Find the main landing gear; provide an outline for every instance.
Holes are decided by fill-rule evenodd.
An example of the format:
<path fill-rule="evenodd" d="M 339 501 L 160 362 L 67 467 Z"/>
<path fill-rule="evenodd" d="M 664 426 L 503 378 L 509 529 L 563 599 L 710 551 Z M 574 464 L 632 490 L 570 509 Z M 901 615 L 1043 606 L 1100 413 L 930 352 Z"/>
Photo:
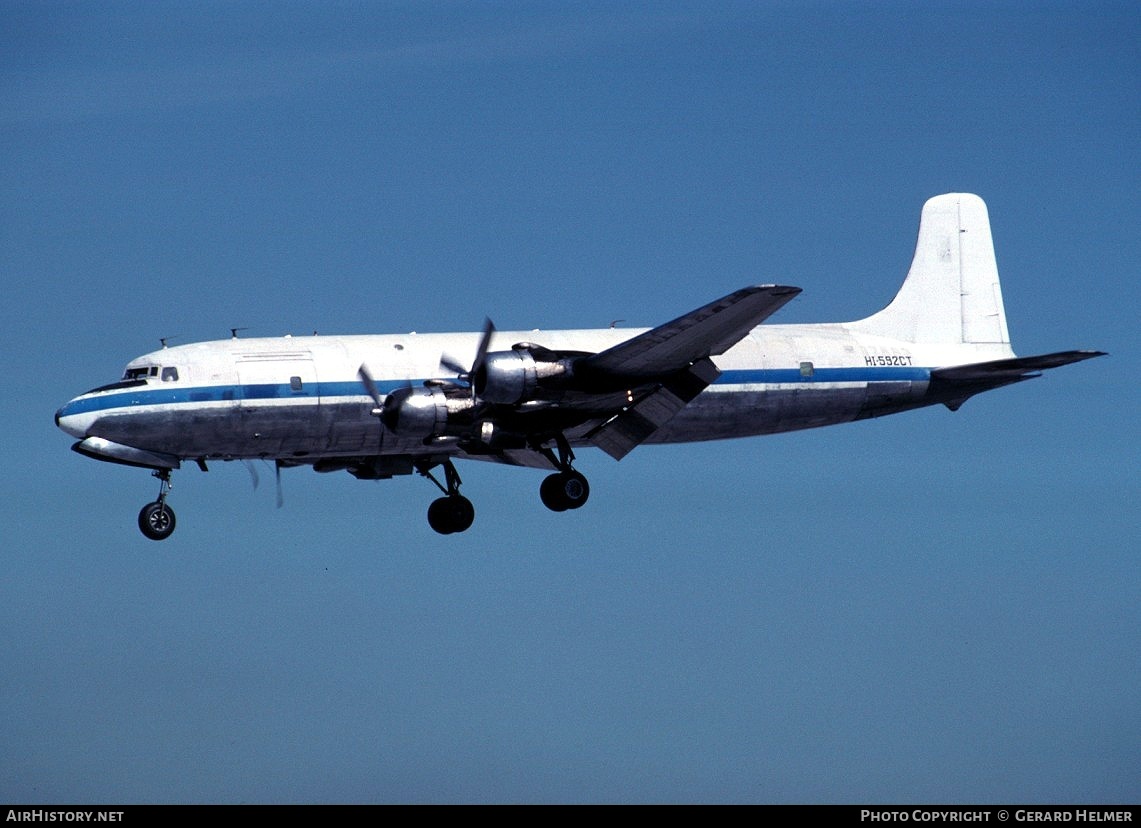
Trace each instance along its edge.
<path fill-rule="evenodd" d="M 429 466 L 418 467 L 419 473 L 433 482 L 446 495 L 432 502 L 427 512 L 428 522 L 432 529 L 441 534 L 451 534 L 465 531 L 472 525 L 475 515 L 474 505 L 458 491 L 462 482 L 450 458 L 442 462 L 444 468 L 446 485 L 440 483 L 432 473 Z"/>
<path fill-rule="evenodd" d="M 423 461 L 416 465 L 417 471 L 436 485 L 444 495 L 431 503 L 427 513 L 428 522 L 432 529 L 441 534 L 461 533 L 470 528 L 474 521 L 475 511 L 473 504 L 458 491 L 462 482 L 451 460 L 446 459 L 439 463 Z M 558 454 L 548 446 L 532 446 L 558 470 L 544 479 L 540 487 L 540 498 L 546 507 L 556 512 L 578 509 L 585 504 L 589 496 L 589 486 L 586 477 L 572 467 L 574 456 L 567 439 L 560 434 L 555 437 Z M 165 540 L 173 533 L 176 523 L 174 511 L 165 503 L 172 486 L 170 469 L 155 469 L 152 474 L 161 481 L 157 499 L 141 508 L 138 518 L 138 527 L 147 538 L 157 541 Z M 431 471 L 437 464 L 444 468 L 444 483 L 440 482 Z"/>
<path fill-rule="evenodd" d="M 447 459 L 439 463 L 421 462 L 416 465 L 417 471 L 436 485 L 444 495 L 431 503 L 427 513 L 428 522 L 433 530 L 444 535 L 466 531 L 473 523 L 476 511 L 470 500 L 460 494 L 459 489 L 462 482 L 451 460 Z M 555 439 L 558 455 L 547 446 L 532 446 L 559 470 L 544 479 L 540 487 L 540 498 L 546 507 L 556 512 L 578 509 L 586 503 L 590 490 L 586 477 L 571 466 L 574 456 L 567 440 L 560 433 Z M 441 483 L 430 471 L 437 465 L 443 466 L 445 482 Z"/>
<path fill-rule="evenodd" d="M 545 478 L 540 487 L 540 498 L 546 507 L 555 512 L 577 509 L 585 504 L 589 496 L 589 485 L 585 476 L 571 467 L 575 456 L 564 436 L 560 433 L 556 437 L 557 457 L 551 447 L 542 447 L 538 449 L 559 471 Z"/>
<path fill-rule="evenodd" d="M 143 534 L 149 539 L 158 541 L 166 539 L 173 533 L 176 523 L 175 515 L 172 509 L 166 505 L 166 498 L 172 486 L 170 479 L 171 475 L 169 469 L 157 469 L 152 474 L 160 480 L 160 490 L 157 500 L 144 506 L 138 515 L 138 525 Z"/>

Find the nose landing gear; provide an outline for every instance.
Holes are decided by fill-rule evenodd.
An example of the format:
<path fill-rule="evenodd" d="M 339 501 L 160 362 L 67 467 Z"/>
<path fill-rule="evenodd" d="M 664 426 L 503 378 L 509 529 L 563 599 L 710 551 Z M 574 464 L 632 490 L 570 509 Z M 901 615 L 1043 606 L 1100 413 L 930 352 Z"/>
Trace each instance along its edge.
<path fill-rule="evenodd" d="M 154 476 L 160 479 L 160 491 L 156 501 L 145 505 L 140 512 L 138 518 L 138 524 L 141 531 L 147 538 L 157 541 L 164 540 L 173 533 L 176 523 L 175 515 L 172 509 L 166 505 L 166 498 L 172 486 L 169 469 L 160 469 L 153 472 Z"/>

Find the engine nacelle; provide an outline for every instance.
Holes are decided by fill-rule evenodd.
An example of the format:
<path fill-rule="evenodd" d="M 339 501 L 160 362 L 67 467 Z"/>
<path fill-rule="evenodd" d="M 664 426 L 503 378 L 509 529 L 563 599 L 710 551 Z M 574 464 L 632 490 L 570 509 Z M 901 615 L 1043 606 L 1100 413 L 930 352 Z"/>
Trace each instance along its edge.
<path fill-rule="evenodd" d="M 454 425 L 473 408 L 474 403 L 469 394 L 463 393 L 449 395 L 443 386 L 427 386 L 429 387 L 396 389 L 385 398 L 381 416 L 384 426 L 394 433 L 404 436 L 419 436 L 425 438 L 447 434 L 449 422 Z"/>
<path fill-rule="evenodd" d="M 532 397 L 538 388 L 555 384 L 550 382 L 569 374 L 569 361 L 565 359 L 549 360 L 537 360 L 529 349 L 517 346 L 514 350 L 488 353 L 473 378 L 473 384 L 476 395 L 480 400 L 496 404 L 515 404 Z"/>

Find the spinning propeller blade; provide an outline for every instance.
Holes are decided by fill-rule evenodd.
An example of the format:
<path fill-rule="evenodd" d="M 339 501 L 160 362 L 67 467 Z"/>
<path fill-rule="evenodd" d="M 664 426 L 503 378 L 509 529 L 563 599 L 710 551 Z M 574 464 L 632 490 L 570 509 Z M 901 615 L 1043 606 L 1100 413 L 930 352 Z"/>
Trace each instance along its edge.
<path fill-rule="evenodd" d="M 281 481 L 281 472 L 282 464 L 280 460 L 275 460 L 275 472 L 276 504 L 277 508 L 281 508 L 283 504 L 283 493 Z M 243 460 L 242 462 L 249 473 L 253 489 L 257 490 L 260 483 L 260 477 L 255 464 L 252 460 Z"/>
<path fill-rule="evenodd" d="M 283 492 L 281 480 L 281 472 L 282 464 L 280 460 L 276 460 L 275 465 L 276 503 L 276 508 L 280 509 L 283 505 Z"/>
<path fill-rule="evenodd" d="M 358 376 L 365 388 L 368 394 L 373 400 L 376 407 L 373 414 L 379 414 L 383 408 L 383 403 L 382 403 L 378 388 L 371 374 L 364 363 L 358 368 Z"/>
<path fill-rule="evenodd" d="M 447 354 L 441 355 L 440 362 L 441 367 L 459 375 L 458 379 L 471 385 L 474 377 L 484 363 L 489 349 L 491 338 L 496 329 L 490 318 L 486 318 L 475 358 L 471 366 L 467 368 L 455 358 Z"/>
<path fill-rule="evenodd" d="M 476 357 L 469 372 L 471 376 L 474 376 L 482 366 L 488 352 L 491 338 L 496 329 L 490 318 L 485 318 L 484 326 Z"/>

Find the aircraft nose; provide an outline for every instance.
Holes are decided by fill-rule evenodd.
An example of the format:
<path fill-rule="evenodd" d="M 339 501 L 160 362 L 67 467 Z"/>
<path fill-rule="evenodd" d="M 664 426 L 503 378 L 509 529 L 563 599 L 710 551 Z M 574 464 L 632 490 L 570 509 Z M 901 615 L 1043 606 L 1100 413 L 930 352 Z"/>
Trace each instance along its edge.
<path fill-rule="evenodd" d="M 76 406 L 77 398 L 60 407 L 55 413 L 54 420 L 57 427 L 72 436 L 82 438 L 87 436 L 86 431 L 88 418 L 81 415 Z"/>

